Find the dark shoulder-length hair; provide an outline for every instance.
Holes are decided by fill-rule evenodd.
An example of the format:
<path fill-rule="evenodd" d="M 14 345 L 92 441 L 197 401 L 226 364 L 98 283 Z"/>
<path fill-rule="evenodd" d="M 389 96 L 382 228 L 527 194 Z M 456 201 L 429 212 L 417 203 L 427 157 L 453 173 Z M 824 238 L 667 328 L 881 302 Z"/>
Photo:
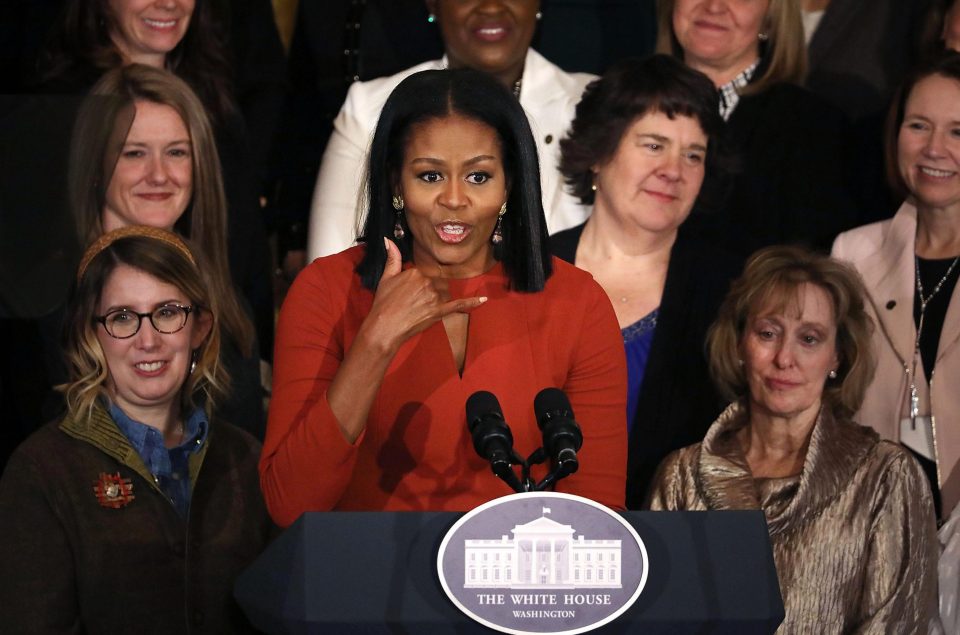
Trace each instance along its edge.
<path fill-rule="evenodd" d="M 227 43 L 229 4 L 221 0 L 196 0 L 188 28 L 182 40 L 167 56 L 167 69 L 186 81 L 201 99 L 215 121 L 220 121 L 237 111 L 233 96 L 233 81 Z M 60 14 L 60 18 L 51 31 L 39 61 L 39 69 L 42 80 L 52 82 L 80 71 L 92 69 L 102 72 L 121 66 L 124 62 L 109 34 L 116 22 L 107 0 L 66 0 Z"/>
<path fill-rule="evenodd" d="M 401 169 L 405 149 L 414 125 L 425 121 L 457 115 L 484 123 L 495 131 L 502 149 L 504 170 L 508 184 L 507 209 L 502 226 L 503 242 L 493 250 L 495 257 L 502 262 L 513 290 L 532 292 L 541 291 L 552 271 L 541 195 L 540 176 L 536 145 L 523 109 L 508 89 L 486 74 L 468 69 L 423 71 L 407 77 L 394 89 L 383 108 L 375 132 L 368 160 L 366 192 L 367 212 L 360 239 L 365 245 L 365 256 L 356 268 L 366 288 L 375 290 L 385 267 L 386 251 L 383 238 L 396 241 L 405 262 L 412 257 L 413 235 L 409 230 L 401 240 L 394 239 L 393 231 L 397 216 L 391 201 Z"/>
<path fill-rule="evenodd" d="M 614 156 L 622 138 L 634 121 L 648 113 L 661 112 L 672 119 L 679 115 L 694 118 L 707 136 L 709 145 L 706 157 L 706 173 L 712 173 L 720 160 L 717 147 L 723 128 L 723 122 L 719 114 L 718 94 L 712 82 L 703 74 L 688 67 L 679 60 L 663 53 L 643 58 L 626 58 L 612 65 L 601 78 L 588 85 L 576 110 L 569 135 L 560 142 L 561 154 L 560 169 L 573 194 L 587 204 L 593 204 L 595 197 L 593 186 L 596 166 L 605 164 Z"/>
<path fill-rule="evenodd" d="M 899 150 L 898 143 L 899 132 L 904 120 L 906 104 L 913 90 L 919 82 L 929 77 L 937 75 L 960 82 L 960 52 L 945 50 L 923 62 L 909 73 L 894 96 L 886 121 L 885 132 L 885 146 L 884 161 L 886 174 L 889 185 L 899 194 L 908 198 L 911 194 L 900 172 L 898 157 Z"/>
<path fill-rule="evenodd" d="M 836 378 L 826 379 L 821 399 L 834 416 L 848 420 L 859 410 L 875 369 L 875 359 L 872 349 L 873 322 L 865 308 L 867 292 L 859 275 L 853 267 L 836 259 L 796 246 L 774 246 L 760 250 L 750 258 L 741 277 L 733 283 L 708 334 L 707 347 L 710 368 L 713 379 L 723 395 L 732 401 L 746 397 L 750 389 L 742 361 L 742 344 L 751 320 L 762 310 L 791 311 L 798 308 L 800 291 L 805 284 L 811 284 L 823 290 L 829 298 L 836 325 L 836 351 L 839 362 Z"/>

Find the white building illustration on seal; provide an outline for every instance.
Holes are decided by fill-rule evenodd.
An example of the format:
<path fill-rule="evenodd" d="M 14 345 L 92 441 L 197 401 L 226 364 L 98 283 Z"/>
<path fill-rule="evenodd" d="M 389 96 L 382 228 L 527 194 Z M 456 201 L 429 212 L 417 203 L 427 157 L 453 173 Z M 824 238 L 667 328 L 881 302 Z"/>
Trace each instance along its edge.
<path fill-rule="evenodd" d="M 526 524 L 517 525 L 511 530 L 513 538 L 503 535 L 499 540 L 475 539 L 464 539 L 464 588 L 559 589 L 588 588 L 621 588 L 621 540 L 586 539 L 582 534 L 574 538 L 574 528 L 545 517 L 551 509 L 544 507 L 542 516 Z"/>

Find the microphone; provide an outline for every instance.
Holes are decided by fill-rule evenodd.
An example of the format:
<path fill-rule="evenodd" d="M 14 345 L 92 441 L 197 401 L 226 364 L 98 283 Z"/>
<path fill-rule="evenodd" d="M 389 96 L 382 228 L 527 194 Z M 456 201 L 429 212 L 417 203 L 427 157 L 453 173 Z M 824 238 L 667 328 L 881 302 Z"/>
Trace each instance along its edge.
<path fill-rule="evenodd" d="M 512 468 L 514 462 L 513 438 L 510 429 L 506 423 L 499 403 L 495 395 L 487 391 L 477 391 L 468 398 L 465 405 L 468 430 L 470 431 L 475 451 L 490 463 L 493 473 L 503 480 L 517 492 L 524 492 L 523 487 Z"/>
<path fill-rule="evenodd" d="M 577 451 L 581 448 L 583 441 L 581 429 L 574 419 L 574 415 L 569 400 L 562 390 L 555 388 L 545 388 L 536 395 L 534 402 L 534 408 L 537 418 L 538 425 L 542 433 L 544 447 L 557 470 L 557 479 L 575 473 L 579 466 Z"/>

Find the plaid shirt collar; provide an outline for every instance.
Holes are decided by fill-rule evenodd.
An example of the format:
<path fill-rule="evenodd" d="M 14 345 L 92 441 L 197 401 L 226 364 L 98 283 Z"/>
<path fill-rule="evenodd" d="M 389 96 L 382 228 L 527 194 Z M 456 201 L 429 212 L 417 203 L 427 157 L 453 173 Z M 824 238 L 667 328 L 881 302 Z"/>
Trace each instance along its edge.
<path fill-rule="evenodd" d="M 719 98 L 719 108 L 721 117 L 727 121 L 738 104 L 741 90 L 748 85 L 760 62 L 759 58 L 756 61 L 740 73 L 729 82 L 723 85 L 718 88 Z"/>

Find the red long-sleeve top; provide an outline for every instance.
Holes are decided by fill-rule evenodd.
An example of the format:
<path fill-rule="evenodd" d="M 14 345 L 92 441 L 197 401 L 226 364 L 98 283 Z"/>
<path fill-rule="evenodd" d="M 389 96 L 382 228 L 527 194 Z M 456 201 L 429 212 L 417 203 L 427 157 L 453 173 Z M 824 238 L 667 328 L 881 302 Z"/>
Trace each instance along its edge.
<path fill-rule="evenodd" d="M 305 511 L 342 510 L 466 510 L 512 491 L 490 471 L 489 464 L 476 454 L 466 425 L 465 402 L 476 390 L 489 390 L 498 397 L 519 454 L 526 457 L 543 443 L 532 405 L 535 395 L 544 387 L 559 387 L 567 393 L 584 437 L 579 471 L 559 483 L 557 490 L 581 495 L 615 508 L 623 508 L 626 464 L 626 371 L 622 339 L 610 301 L 590 275 L 555 258 L 554 272 L 541 293 L 511 292 L 501 265 L 476 278 L 448 280 L 451 298 L 487 296 L 490 300 L 470 313 L 465 361 L 462 376 L 458 372 L 444 327 L 440 321 L 403 343 L 390 365 L 368 415 L 366 429 L 352 445 L 344 439 L 326 398 L 327 390 L 372 305 L 374 294 L 363 287 L 354 269 L 362 256 L 362 246 L 315 261 L 297 277 L 281 310 L 277 333 L 272 396 L 266 438 L 259 466 L 263 493 L 273 520 L 286 527 Z M 548 469 L 542 465 L 533 475 L 541 479 Z"/>

